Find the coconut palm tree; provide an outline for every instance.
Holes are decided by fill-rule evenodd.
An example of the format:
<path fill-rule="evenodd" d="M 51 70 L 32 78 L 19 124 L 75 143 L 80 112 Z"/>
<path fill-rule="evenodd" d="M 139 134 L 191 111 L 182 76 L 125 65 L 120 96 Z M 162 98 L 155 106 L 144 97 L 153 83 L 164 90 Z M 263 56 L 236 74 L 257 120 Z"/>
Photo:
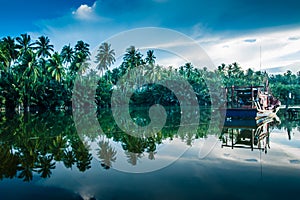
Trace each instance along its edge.
<path fill-rule="evenodd" d="M 191 73 L 193 69 L 193 67 L 191 63 L 187 63 L 184 65 L 185 75 L 186 73 L 186 78 L 188 78 L 189 79 L 191 75 Z"/>
<path fill-rule="evenodd" d="M 70 67 L 71 74 L 75 74 L 75 72 L 78 72 L 80 75 L 86 72 L 88 69 L 90 65 L 89 61 L 88 63 L 88 58 L 83 54 L 85 53 L 80 53 L 82 52 L 78 53 L 77 53 L 75 58 L 74 61 Z"/>
<path fill-rule="evenodd" d="M 154 65 L 155 63 L 156 56 L 155 58 L 154 53 L 154 51 L 152 50 L 148 50 L 147 53 L 147 57 L 145 59 L 146 63 L 150 65 Z"/>
<path fill-rule="evenodd" d="M 0 43 L 0 70 L 5 70 L 9 67 L 10 63 L 10 57 L 9 52 L 4 42 L 2 40 Z"/>
<path fill-rule="evenodd" d="M 136 49 L 134 46 L 130 46 L 130 47 L 126 49 L 126 52 L 123 59 L 125 64 L 127 65 L 127 68 L 134 68 L 139 66 L 143 64 L 144 64 L 144 62 L 142 58 L 143 55 L 137 50 Z"/>
<path fill-rule="evenodd" d="M 115 59 L 115 53 L 113 49 L 111 49 L 111 45 L 105 42 L 101 44 L 98 50 L 98 52 L 96 56 L 96 60 L 95 63 L 97 63 L 97 69 L 101 71 L 103 77 L 103 75 L 104 71 L 108 69 L 116 60 Z"/>
<path fill-rule="evenodd" d="M 69 45 L 65 45 L 62 49 L 60 54 L 62 59 L 63 63 L 67 63 L 69 64 L 73 61 L 75 57 L 74 53 L 75 53 L 73 49 L 70 45 L 69 43 Z"/>
<path fill-rule="evenodd" d="M 23 78 L 26 77 L 28 77 L 32 83 L 35 83 L 38 77 L 39 73 L 39 67 L 37 58 L 36 60 L 36 55 L 32 50 L 28 50 L 24 55 L 21 60 L 21 66 L 24 66 L 25 68 L 24 72 L 23 73 Z"/>
<path fill-rule="evenodd" d="M 48 70 L 51 74 L 54 79 L 59 82 L 61 82 L 62 78 L 63 78 L 65 73 L 64 69 L 62 65 L 62 61 L 61 57 L 58 52 L 55 52 L 50 59 L 48 65 Z"/>
<path fill-rule="evenodd" d="M 10 37 L 11 36 L 8 36 L 4 38 L 3 39 L 4 44 L 7 49 L 9 53 L 10 59 L 9 58 L 10 64 L 11 65 L 18 57 L 18 53 L 19 55 L 18 49 L 17 51 L 18 47 L 16 43 L 15 44 L 15 39 Z"/>
<path fill-rule="evenodd" d="M 37 45 L 33 48 L 37 50 L 36 52 L 38 57 L 42 57 L 47 58 L 48 56 L 51 57 L 51 52 L 55 51 L 54 50 L 54 46 L 50 44 L 50 39 L 48 37 L 44 36 L 40 36 L 36 42 L 33 44 Z"/>
<path fill-rule="evenodd" d="M 22 92 L 23 102 L 24 108 L 26 108 L 28 112 L 30 106 L 30 102 L 32 93 L 40 73 L 38 62 L 36 58 L 36 54 L 30 49 L 26 51 L 22 57 L 20 67 L 23 72 L 21 78 L 20 76 L 19 82 L 22 87 Z"/>
<path fill-rule="evenodd" d="M 75 52 L 76 54 L 81 53 L 82 53 L 85 59 L 89 58 L 90 54 L 89 49 L 89 44 L 86 43 L 80 40 L 80 42 L 79 40 L 75 46 Z"/>
<path fill-rule="evenodd" d="M 16 38 L 17 43 L 18 42 L 17 46 L 20 51 L 21 55 L 25 55 L 23 54 L 28 51 L 28 50 L 33 48 L 34 43 L 32 43 L 31 36 L 27 34 L 21 34 L 21 36 Z"/>

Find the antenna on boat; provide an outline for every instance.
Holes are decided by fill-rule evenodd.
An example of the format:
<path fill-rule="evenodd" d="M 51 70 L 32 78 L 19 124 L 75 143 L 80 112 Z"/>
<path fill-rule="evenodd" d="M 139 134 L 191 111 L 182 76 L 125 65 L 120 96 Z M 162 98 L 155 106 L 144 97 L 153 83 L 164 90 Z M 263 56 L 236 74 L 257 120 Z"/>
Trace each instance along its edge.
<path fill-rule="evenodd" d="M 261 70 L 261 44 L 260 46 L 260 72 Z"/>

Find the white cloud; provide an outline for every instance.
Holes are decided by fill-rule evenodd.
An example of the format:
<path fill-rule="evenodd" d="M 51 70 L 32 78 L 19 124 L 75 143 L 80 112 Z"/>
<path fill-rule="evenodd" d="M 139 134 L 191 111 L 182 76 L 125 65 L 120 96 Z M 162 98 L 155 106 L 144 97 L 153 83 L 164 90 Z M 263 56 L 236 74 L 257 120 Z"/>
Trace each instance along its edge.
<path fill-rule="evenodd" d="M 260 63 L 262 68 L 267 68 L 283 66 L 287 66 L 293 63 L 296 63 L 300 61 L 300 56 L 294 56 L 298 54 L 300 49 L 300 40 L 295 40 L 296 36 L 300 35 L 300 28 L 285 28 L 287 29 L 267 30 L 260 30 L 254 33 L 235 36 L 228 38 L 223 38 L 222 35 L 211 38 L 203 38 L 199 40 L 200 46 L 201 44 L 217 66 L 222 63 L 228 64 L 234 62 L 238 62 L 244 69 L 251 68 L 258 70 L 260 69 Z"/>
<path fill-rule="evenodd" d="M 271 68 L 283 66 L 288 66 L 294 63 L 300 63 L 300 55 L 298 56 L 300 49 L 300 28 L 280 27 L 276 30 L 266 29 L 244 34 L 234 32 L 234 31 L 216 34 L 213 29 L 209 29 L 202 23 L 198 23 L 184 33 L 195 39 L 206 52 L 216 66 L 225 63 L 227 64 L 237 62 L 245 69 L 249 68 L 260 69 L 260 47 L 261 49 L 261 63 L 262 69 L 267 68 Z M 49 36 L 52 42 L 58 50 L 64 45 L 70 43 L 74 45 L 78 40 L 83 40 L 91 45 L 91 50 L 106 39 L 122 31 L 125 31 L 144 23 L 138 22 L 132 22 L 130 23 L 125 20 L 121 21 L 116 18 L 110 19 L 101 16 L 104 8 L 100 8 L 99 4 L 94 3 L 92 6 L 82 5 L 72 12 L 60 18 L 40 22 L 41 31 L 35 35 L 43 34 Z M 189 45 L 185 41 L 181 41 L 180 39 L 170 41 L 170 40 L 165 41 L 161 40 L 159 44 L 154 43 L 158 41 L 148 41 L 150 50 L 154 46 L 161 49 L 168 48 L 180 49 Z M 184 61 L 180 58 L 175 58 L 174 56 L 169 58 L 160 56 L 162 64 L 158 61 L 157 63 L 167 66 L 173 65 L 174 67 L 182 65 Z M 194 51 L 187 48 L 188 52 L 185 52 L 188 58 L 199 58 L 199 52 Z M 146 35 L 138 35 L 130 41 L 132 45 L 136 45 L 137 48 L 142 48 L 135 43 L 137 39 L 146 41 Z M 159 2 L 164 2 L 164 0 L 152 0 Z M 157 40 L 163 36 L 158 35 Z"/>
<path fill-rule="evenodd" d="M 86 20 L 94 20 L 98 17 L 97 16 L 94 11 L 95 11 L 96 5 L 96 1 L 91 7 L 85 4 L 81 5 L 77 10 L 72 12 L 72 13 L 77 19 Z"/>

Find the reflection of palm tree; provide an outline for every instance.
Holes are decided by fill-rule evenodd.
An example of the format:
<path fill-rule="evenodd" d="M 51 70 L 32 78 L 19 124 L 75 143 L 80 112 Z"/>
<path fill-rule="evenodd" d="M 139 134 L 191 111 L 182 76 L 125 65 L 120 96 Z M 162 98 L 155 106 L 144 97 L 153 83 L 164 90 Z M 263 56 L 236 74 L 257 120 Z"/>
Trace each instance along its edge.
<path fill-rule="evenodd" d="M 37 173 L 41 173 L 41 177 L 44 178 L 49 178 L 52 173 L 51 174 L 51 169 L 55 169 L 55 162 L 51 162 L 53 161 L 53 156 L 51 155 L 47 155 L 43 156 L 40 156 L 39 159 L 39 163 L 36 167 L 38 168 Z"/>
<path fill-rule="evenodd" d="M 63 157 L 64 153 L 64 149 L 65 149 L 67 145 L 67 141 L 66 138 L 61 135 L 58 135 L 53 141 L 52 146 L 51 144 L 51 148 L 53 152 L 54 157 L 56 161 L 61 161 Z"/>
<path fill-rule="evenodd" d="M 153 160 L 155 160 L 155 156 L 156 152 L 151 151 L 147 152 L 149 153 L 148 158 L 148 159 Z"/>
<path fill-rule="evenodd" d="M 76 161 L 75 157 L 75 153 L 73 151 L 69 150 L 68 151 L 66 150 L 64 151 L 63 162 L 66 168 L 72 168 L 72 167 Z"/>
<path fill-rule="evenodd" d="M 127 160 L 128 162 L 129 163 L 133 165 L 136 165 L 139 158 L 142 158 L 142 154 L 140 153 L 135 153 L 126 151 L 125 153 L 128 158 Z"/>
<path fill-rule="evenodd" d="M 108 141 L 99 141 L 98 145 L 99 145 L 100 148 L 98 152 L 98 155 L 101 160 L 102 164 L 100 165 L 103 165 L 105 169 L 109 169 L 112 165 L 113 164 L 111 163 L 116 161 L 116 155 L 117 153 L 115 149 L 110 146 Z"/>
<path fill-rule="evenodd" d="M 124 149 L 130 152 L 139 153 L 143 153 L 146 147 L 147 147 L 147 143 L 144 138 L 140 138 L 129 135 L 125 135 L 124 138 L 124 143 L 122 145 Z"/>
<path fill-rule="evenodd" d="M 2 144 L 0 147 L 0 180 L 4 178 L 3 177 L 13 178 L 17 174 L 18 168 L 18 164 L 19 166 L 20 162 L 18 154 L 12 154 L 8 145 Z"/>
<path fill-rule="evenodd" d="M 35 166 L 35 157 L 37 156 L 33 155 L 32 156 L 30 155 L 26 154 L 22 156 L 21 159 L 20 171 L 21 171 L 18 177 L 19 178 L 23 178 L 24 181 L 27 182 L 31 181 L 33 177 L 33 173 Z"/>
<path fill-rule="evenodd" d="M 147 147 L 147 152 L 149 153 L 148 157 L 150 160 L 154 160 L 155 159 L 154 155 L 156 154 L 155 150 L 156 152 L 156 148 L 155 139 L 153 137 L 149 137 L 147 140 L 148 148 Z"/>
<path fill-rule="evenodd" d="M 88 145 L 83 144 L 81 140 L 77 140 L 72 142 L 72 149 L 74 150 L 75 156 L 77 163 L 77 167 L 79 170 L 79 171 L 83 172 L 90 168 L 91 168 L 91 164 L 92 156 L 89 152 L 89 151 L 86 146 Z"/>

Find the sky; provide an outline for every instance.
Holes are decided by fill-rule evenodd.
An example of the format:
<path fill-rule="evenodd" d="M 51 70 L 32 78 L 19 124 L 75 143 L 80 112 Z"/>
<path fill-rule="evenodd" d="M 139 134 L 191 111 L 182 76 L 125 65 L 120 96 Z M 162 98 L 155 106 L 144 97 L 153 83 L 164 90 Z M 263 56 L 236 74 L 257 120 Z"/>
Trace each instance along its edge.
<path fill-rule="evenodd" d="M 41 35 L 47 35 L 58 52 L 66 44 L 74 45 L 78 40 L 82 40 L 90 44 L 91 49 L 95 48 L 105 40 L 116 34 L 136 28 L 153 27 L 165 28 L 177 31 L 192 38 L 202 47 L 213 62 L 217 66 L 223 63 L 227 64 L 237 62 L 245 69 L 252 68 L 256 70 L 270 68 L 275 73 L 290 69 L 296 72 L 300 70 L 300 1 L 294 0 L 192 0 L 104 0 L 0 0 L 0 37 L 11 36 L 16 37 L 23 33 L 29 33 L 34 40 Z M 180 65 L 180 59 L 170 58 L 167 63 L 162 59 L 163 64 L 174 65 Z M 143 39 L 147 40 L 147 36 L 137 36 Z"/>

